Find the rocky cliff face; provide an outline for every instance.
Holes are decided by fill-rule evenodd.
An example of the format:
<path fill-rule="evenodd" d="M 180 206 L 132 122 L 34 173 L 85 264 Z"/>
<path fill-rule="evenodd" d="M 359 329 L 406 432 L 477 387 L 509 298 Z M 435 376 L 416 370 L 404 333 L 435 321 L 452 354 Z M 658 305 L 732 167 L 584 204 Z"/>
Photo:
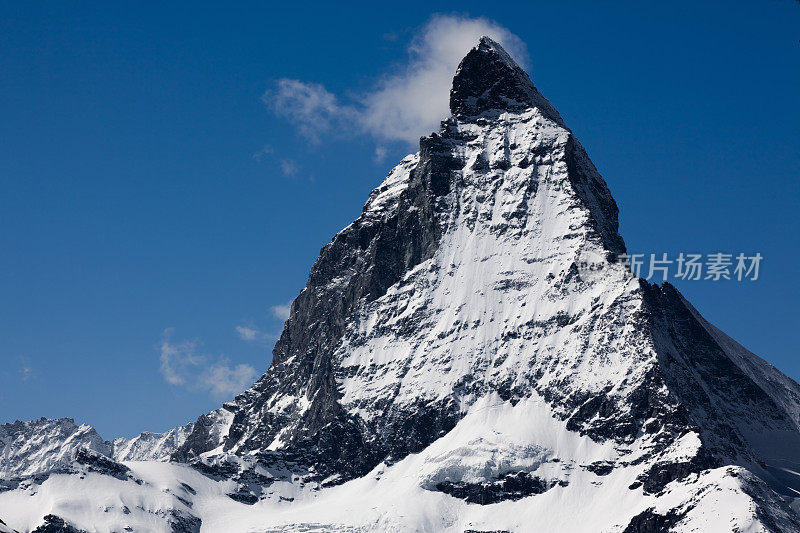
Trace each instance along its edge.
<path fill-rule="evenodd" d="M 618 231 L 617 208 L 607 186 L 559 114 L 498 44 L 485 37 L 463 60 L 453 80 L 451 115 L 436 133 L 421 139 L 419 153 L 406 157 L 371 194 L 360 217 L 323 248 L 275 346 L 272 365 L 253 387 L 221 408 L 169 433 L 95 444 L 95 452 L 124 463 L 118 482 L 138 481 L 143 489 L 165 483 L 178 500 L 163 501 L 157 509 L 199 519 L 210 530 L 354 530 L 530 531 L 532 522 L 549 531 L 799 530 L 800 521 L 791 507 L 800 485 L 800 387 L 706 322 L 672 285 L 648 285 L 615 259 L 626 250 Z M 86 528 L 99 521 L 63 511 L 58 515 Z M 168 459 L 169 485 L 153 464 Z M 151 515 L 136 510 L 126 520 L 148 521 Z M 191 477 L 192 492 L 175 484 Z M 219 522 L 222 510 L 234 521 Z"/>

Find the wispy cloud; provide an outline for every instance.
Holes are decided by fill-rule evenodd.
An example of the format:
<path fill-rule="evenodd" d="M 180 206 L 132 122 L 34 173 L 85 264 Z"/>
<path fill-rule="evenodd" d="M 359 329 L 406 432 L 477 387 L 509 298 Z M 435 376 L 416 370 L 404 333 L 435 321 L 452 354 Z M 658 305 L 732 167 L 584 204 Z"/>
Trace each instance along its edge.
<path fill-rule="evenodd" d="M 279 334 L 275 333 L 268 333 L 258 327 L 248 320 L 243 325 L 237 325 L 235 328 L 236 333 L 241 340 L 252 342 L 257 341 L 263 342 L 266 341 L 273 341 L 279 339 Z M 284 304 L 280 304 L 269 307 L 269 312 L 273 318 L 285 322 L 290 316 L 292 300 Z"/>
<path fill-rule="evenodd" d="M 235 330 L 240 338 L 240 339 L 250 341 L 257 340 L 261 336 L 261 332 L 251 327 L 245 326 L 236 326 Z"/>
<path fill-rule="evenodd" d="M 387 157 L 388 151 L 386 147 L 382 146 L 377 146 L 374 151 L 374 161 L 377 163 L 381 163 Z"/>
<path fill-rule="evenodd" d="M 245 364 L 239 364 L 231 367 L 229 360 L 222 358 L 219 363 L 210 366 L 204 370 L 200 377 L 201 384 L 211 391 L 215 396 L 228 396 L 237 394 L 245 390 L 248 386 L 252 385 L 256 376 L 256 371 L 252 366 Z"/>
<path fill-rule="evenodd" d="M 367 134 L 379 142 L 400 141 L 415 145 L 420 137 L 438 129 L 439 122 L 449 115 L 449 91 L 458 63 L 484 34 L 502 43 L 508 52 L 525 68 L 528 63 L 527 49 L 522 40 L 500 24 L 485 18 L 473 18 L 450 15 L 434 15 L 412 39 L 408 49 L 408 60 L 376 81 L 372 90 L 343 102 L 322 85 L 294 79 L 282 79 L 262 98 L 272 111 L 294 124 L 300 133 L 313 142 L 318 142 L 330 131 Z"/>
<path fill-rule="evenodd" d="M 253 158 L 259 163 L 265 158 L 273 153 L 274 149 L 269 145 L 265 145 L 262 149 L 253 154 Z"/>
<path fill-rule="evenodd" d="M 206 390 L 218 397 L 234 395 L 240 393 L 248 386 L 252 384 L 257 374 L 255 368 L 246 364 L 240 364 L 232 365 L 229 359 L 224 357 L 215 358 L 199 353 L 201 343 L 197 340 L 189 340 L 178 342 L 172 342 L 172 328 L 164 331 L 160 347 L 160 371 L 165 380 L 171 385 L 184 387 L 191 390 Z"/>
<path fill-rule="evenodd" d="M 171 330 L 166 330 L 162 339 L 160 350 L 160 371 L 167 382 L 173 385 L 186 385 L 190 376 L 194 374 L 196 369 L 202 365 L 205 361 L 205 357 L 195 353 L 199 345 L 199 341 L 193 340 L 176 343 L 170 342 Z"/>
<path fill-rule="evenodd" d="M 21 381 L 26 382 L 31 379 L 34 375 L 34 369 L 29 358 L 25 356 L 20 356 L 20 367 L 19 372 Z"/>
<path fill-rule="evenodd" d="M 290 314 L 291 308 L 291 301 L 286 304 L 271 306 L 270 311 L 274 317 L 284 321 L 288 319 Z"/>
<path fill-rule="evenodd" d="M 296 162 L 290 159 L 282 159 L 280 162 L 280 167 L 282 172 L 285 176 L 292 177 L 296 176 L 299 171 L 299 167 Z"/>
<path fill-rule="evenodd" d="M 255 341 L 259 342 L 276 341 L 279 336 L 278 334 L 265 332 L 252 325 L 240 325 L 235 327 L 235 330 L 238 336 L 242 340 L 251 342 Z"/>
<path fill-rule="evenodd" d="M 259 164 L 266 162 L 270 163 L 273 168 L 277 165 L 277 167 L 284 176 L 293 177 L 297 176 L 300 170 L 300 166 L 293 159 L 285 158 L 281 158 L 276 154 L 274 148 L 266 144 L 262 149 L 253 154 L 253 159 Z"/>
<path fill-rule="evenodd" d="M 279 79 L 273 90 L 268 91 L 261 97 L 265 104 L 275 113 L 291 122 L 306 138 L 315 143 L 320 141 L 320 136 L 330 130 L 334 125 L 339 126 L 346 121 L 356 116 L 355 110 L 349 107 L 341 105 L 336 96 L 329 92 L 322 85 L 293 79 Z"/>

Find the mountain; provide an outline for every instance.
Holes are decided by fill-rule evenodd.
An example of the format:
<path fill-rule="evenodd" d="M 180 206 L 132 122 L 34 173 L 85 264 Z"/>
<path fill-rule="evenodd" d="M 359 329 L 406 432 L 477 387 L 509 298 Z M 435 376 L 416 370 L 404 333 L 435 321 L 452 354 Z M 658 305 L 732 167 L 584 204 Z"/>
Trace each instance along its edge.
<path fill-rule="evenodd" d="M 3 447 L 3 459 L 0 463 L 0 479 L 7 480 L 13 478 L 22 478 L 43 473 L 69 469 L 73 462 L 75 454 L 78 450 L 86 449 L 105 456 L 111 455 L 112 447 L 101 438 L 93 428 L 85 424 L 77 426 L 72 418 L 53 420 L 42 418 L 36 421 L 20 422 L 0 425 L 0 441 Z"/>
<path fill-rule="evenodd" d="M 419 152 L 403 159 L 371 194 L 360 216 L 323 248 L 275 346 L 271 367 L 252 387 L 218 409 L 179 429 L 106 443 L 89 428 L 60 420 L 2 426 L 4 492 L 0 493 L 0 518 L 19 531 L 553 531 L 576 532 L 744 531 L 799 532 L 800 458 L 800 386 L 708 323 L 671 284 L 651 285 L 633 275 L 619 258 L 627 251 L 618 230 L 618 209 L 603 179 L 561 117 L 498 43 L 484 37 L 460 62 L 449 99 L 452 113 L 437 132 L 421 139 Z"/>

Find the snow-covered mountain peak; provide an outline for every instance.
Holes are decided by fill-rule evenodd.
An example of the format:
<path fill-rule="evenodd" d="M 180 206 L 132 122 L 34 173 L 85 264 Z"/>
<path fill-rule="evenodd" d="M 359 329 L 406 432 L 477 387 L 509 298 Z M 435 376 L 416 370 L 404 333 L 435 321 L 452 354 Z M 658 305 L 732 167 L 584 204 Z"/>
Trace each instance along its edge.
<path fill-rule="evenodd" d="M 0 426 L 4 477 L 46 474 L 0 488 L 0 515 L 18 530 L 55 531 L 59 520 L 85 531 L 151 530 L 174 531 L 243 531 L 532 531 L 606 532 L 717 531 L 800 531 L 796 496 L 800 495 L 800 386 L 711 326 L 671 285 L 648 285 L 615 259 L 626 250 L 618 231 L 617 204 L 581 145 L 527 75 L 497 43 L 486 37 L 464 57 L 453 81 L 450 116 L 434 134 L 421 138 L 419 152 L 405 157 L 371 193 L 360 216 L 324 246 L 291 310 L 267 371 L 248 391 L 193 423 L 162 433 L 104 442 L 89 428 L 62 419 Z M 78 464 L 72 468 L 50 468 L 72 456 Z"/>
<path fill-rule="evenodd" d="M 85 424 L 77 425 L 72 418 L 49 419 L 41 418 L 33 421 L 17 422 L 0 425 L 0 479 L 4 479 L 34 475 L 59 470 L 71 464 L 78 450 L 87 449 L 105 456 L 111 455 L 111 445 L 100 437 L 93 427 Z"/>
<path fill-rule="evenodd" d="M 558 112 L 538 91 L 527 74 L 496 41 L 484 36 L 475 47 L 468 52 L 459 65 L 454 78 L 450 96 L 450 108 L 453 115 L 457 117 L 477 116 L 487 112 L 520 111 L 530 108 L 537 108 L 546 116 L 561 126 L 565 126 Z"/>

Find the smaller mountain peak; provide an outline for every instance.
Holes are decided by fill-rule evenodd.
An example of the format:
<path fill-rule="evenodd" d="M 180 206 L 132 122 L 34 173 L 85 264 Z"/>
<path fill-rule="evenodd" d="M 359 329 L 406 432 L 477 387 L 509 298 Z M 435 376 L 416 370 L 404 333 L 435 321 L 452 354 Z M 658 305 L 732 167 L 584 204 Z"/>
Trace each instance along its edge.
<path fill-rule="evenodd" d="M 475 116 L 487 111 L 495 110 L 504 111 L 520 111 L 532 107 L 537 107 L 548 117 L 563 126 L 563 122 L 559 114 L 534 86 L 528 75 L 504 49 L 500 44 L 487 36 L 482 36 L 477 45 L 468 52 L 459 65 L 454 78 L 450 96 L 450 109 L 454 116 Z"/>

